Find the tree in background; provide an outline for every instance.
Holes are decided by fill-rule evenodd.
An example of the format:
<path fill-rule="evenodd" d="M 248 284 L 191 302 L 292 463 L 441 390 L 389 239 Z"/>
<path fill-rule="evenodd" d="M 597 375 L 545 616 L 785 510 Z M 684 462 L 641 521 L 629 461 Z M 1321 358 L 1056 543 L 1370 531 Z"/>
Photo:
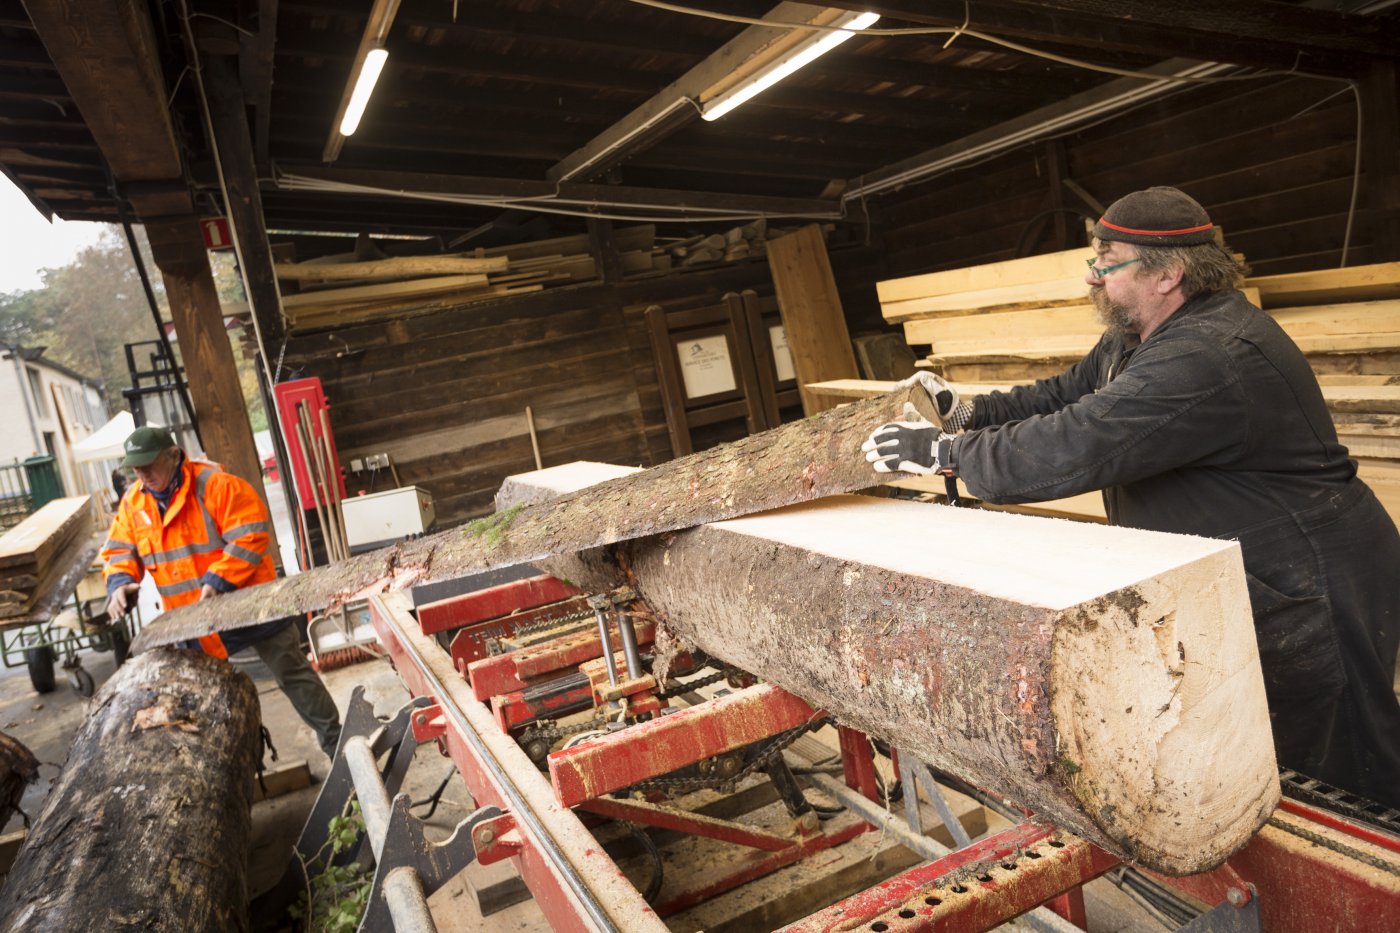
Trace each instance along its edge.
<path fill-rule="evenodd" d="M 159 339 L 136 267 L 125 238 L 118 226 L 107 226 L 96 244 L 81 251 L 69 265 L 42 270 L 43 288 L 0 294 L 0 342 L 46 348 L 45 356 L 84 375 L 104 381 L 109 413 L 126 408 L 121 391 L 132 386 L 124 349 L 125 344 Z M 235 355 L 253 430 L 265 429 L 267 423 L 251 361 L 236 349 Z M 221 301 L 242 301 L 242 289 L 231 252 L 212 254 L 212 268 Z M 138 226 L 134 230 L 151 279 L 163 320 L 170 319 L 163 286 L 150 255 L 143 229 Z"/>

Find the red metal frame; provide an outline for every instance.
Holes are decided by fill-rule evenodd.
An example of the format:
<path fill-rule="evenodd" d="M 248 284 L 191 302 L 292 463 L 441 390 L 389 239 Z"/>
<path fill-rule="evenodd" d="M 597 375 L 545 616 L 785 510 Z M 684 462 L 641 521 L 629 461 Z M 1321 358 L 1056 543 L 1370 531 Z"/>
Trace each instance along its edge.
<path fill-rule="evenodd" d="M 470 662 L 467 667 L 467 674 L 475 696 L 483 702 L 499 695 L 522 690 L 539 679 L 578 667 L 585 662 L 601 657 L 601 638 L 595 629 L 554 638 L 526 648 Z M 635 626 L 639 646 L 650 644 L 654 636 L 655 623 L 648 621 Z M 622 649 L 621 634 L 610 629 L 610 641 L 615 651 Z"/>
<path fill-rule="evenodd" d="M 593 740 L 549 755 L 549 770 L 557 801 L 567 808 L 763 739 L 820 717 L 807 703 L 771 684 L 762 684 Z"/>
<path fill-rule="evenodd" d="M 515 764 L 521 782 L 546 797 L 550 832 L 585 832 L 568 805 L 600 816 L 722 839 L 746 847 L 735 861 L 692 879 L 655 908 L 636 907 L 634 928 L 655 929 L 656 914 L 670 915 L 871 829 L 857 821 L 830 835 L 798 824 L 790 836 L 640 802 L 611 799 L 606 794 L 812 721 L 818 714 L 800 700 L 771 685 L 759 685 L 550 755 L 551 788 L 480 706 L 472 719 L 476 731 L 489 739 L 493 756 Z M 911 869 L 786 928 L 795 931 L 870 929 L 964 931 L 988 929 L 1041 903 L 1082 924 L 1082 884 L 1119 864 L 1117 857 L 1033 818 L 936 861 Z M 1400 914 L 1400 879 L 1395 874 L 1270 824 L 1221 869 L 1194 877 L 1160 879 L 1208 905 L 1248 900 L 1250 884 L 1257 888 L 1264 927 L 1274 933 L 1387 929 Z M 558 930 L 586 930 L 589 925 L 532 836 L 507 813 L 477 842 L 483 860 L 511 857 Z M 1393 862 L 1400 838 L 1305 804 L 1284 800 L 1276 820 L 1365 856 Z M 419 711 L 412 724 L 421 740 L 437 739 L 457 764 L 478 804 L 505 805 L 487 767 L 439 707 Z M 877 797 L 872 749 L 864 734 L 842 728 L 840 739 L 846 782 L 871 797 Z M 371 614 L 409 689 L 421 695 L 422 685 L 391 632 Z M 618 869 L 599 847 L 586 849 L 587 874 L 600 886 L 617 881 Z M 472 598 L 459 596 L 457 610 L 470 615 Z M 458 702 L 471 706 L 470 693 L 463 684 Z"/>
<path fill-rule="evenodd" d="M 299 423 L 297 408 L 301 402 L 307 402 L 310 413 L 312 443 L 323 435 L 320 412 L 329 408 L 320 379 L 315 377 L 280 382 L 272 388 L 290 463 L 282 465 L 285 473 L 290 473 L 300 506 L 304 510 L 314 509 L 319 501 L 325 503 L 325 497 L 319 494 L 307 471 L 306 463 L 315 461 L 314 454 L 308 453 L 303 459 L 302 448 L 297 428 Z M 339 498 L 346 498 L 345 482 L 333 433 L 324 434 L 331 456 L 334 478 L 339 485 Z"/>
<path fill-rule="evenodd" d="M 516 614 L 522 611 L 560 602 L 581 595 L 579 588 L 547 575 L 504 583 L 471 593 L 447 598 L 418 606 L 418 619 L 424 634 L 437 634 Z"/>

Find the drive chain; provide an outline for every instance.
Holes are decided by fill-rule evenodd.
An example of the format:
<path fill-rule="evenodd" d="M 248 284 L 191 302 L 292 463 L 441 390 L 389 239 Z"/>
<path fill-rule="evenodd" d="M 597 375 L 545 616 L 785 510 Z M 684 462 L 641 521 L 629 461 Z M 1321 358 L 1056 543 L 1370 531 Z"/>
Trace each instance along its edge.
<path fill-rule="evenodd" d="M 774 736 L 763 748 L 754 755 L 746 766 L 733 775 L 725 777 L 654 778 L 631 785 L 628 790 L 655 790 L 667 793 L 687 793 L 701 789 L 712 788 L 724 793 L 731 793 L 742 780 L 761 768 L 809 731 L 826 722 L 826 718 L 822 717 Z"/>
<path fill-rule="evenodd" d="M 1310 842 L 1369 865 L 1389 874 L 1400 876 L 1400 864 L 1343 844 L 1321 834 L 1292 824 L 1273 816 L 1269 821 L 1270 825 Z"/>

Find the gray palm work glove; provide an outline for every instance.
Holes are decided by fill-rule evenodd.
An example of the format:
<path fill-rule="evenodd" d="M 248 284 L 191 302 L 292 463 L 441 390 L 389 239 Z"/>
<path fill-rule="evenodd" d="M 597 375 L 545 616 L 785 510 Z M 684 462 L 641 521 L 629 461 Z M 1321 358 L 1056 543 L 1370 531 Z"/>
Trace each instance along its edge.
<path fill-rule="evenodd" d="M 935 374 L 926 370 L 921 370 L 897 384 L 900 389 L 917 384 L 923 387 L 933 401 L 942 421 L 944 430 L 953 433 L 963 430 L 971 421 L 973 414 L 972 403 L 961 400 L 957 391 L 951 384 Z"/>
<path fill-rule="evenodd" d="M 928 475 L 941 472 L 948 465 L 940 462 L 940 447 L 946 448 L 941 442 L 951 442 L 953 436 L 944 432 L 923 417 L 912 403 L 905 402 L 903 420 L 886 423 L 877 428 L 861 446 L 876 473 L 906 472 L 911 474 Z"/>

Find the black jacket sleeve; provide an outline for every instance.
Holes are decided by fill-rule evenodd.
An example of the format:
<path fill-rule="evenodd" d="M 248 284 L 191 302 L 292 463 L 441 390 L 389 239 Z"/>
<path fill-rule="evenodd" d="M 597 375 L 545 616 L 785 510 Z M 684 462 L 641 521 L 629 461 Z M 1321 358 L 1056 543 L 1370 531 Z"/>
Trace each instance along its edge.
<path fill-rule="evenodd" d="M 953 442 L 953 467 L 973 495 L 991 502 L 1010 503 L 1043 501 L 1132 482 L 1192 464 L 1225 463 L 1247 445 L 1249 426 L 1239 377 L 1229 357 L 1217 346 L 1189 333 L 1146 343 L 1133 354 L 1123 371 L 1104 387 L 1049 413 L 1032 415 L 1009 423 L 968 432 Z M 1032 387 L 1021 399 L 1049 404 L 1056 388 L 1072 387 L 1073 368 L 1042 390 Z"/>
<path fill-rule="evenodd" d="M 1018 386 L 1005 392 L 994 392 L 974 399 L 974 415 L 970 428 L 981 428 L 1004 424 L 1038 415 L 1049 415 L 1077 402 L 1084 396 L 1094 392 L 1098 383 L 1097 374 L 1107 366 L 1106 356 L 1111 352 L 1109 340 L 1106 336 L 1085 357 L 1065 371 L 1053 377 L 1042 379 L 1030 385 Z"/>

